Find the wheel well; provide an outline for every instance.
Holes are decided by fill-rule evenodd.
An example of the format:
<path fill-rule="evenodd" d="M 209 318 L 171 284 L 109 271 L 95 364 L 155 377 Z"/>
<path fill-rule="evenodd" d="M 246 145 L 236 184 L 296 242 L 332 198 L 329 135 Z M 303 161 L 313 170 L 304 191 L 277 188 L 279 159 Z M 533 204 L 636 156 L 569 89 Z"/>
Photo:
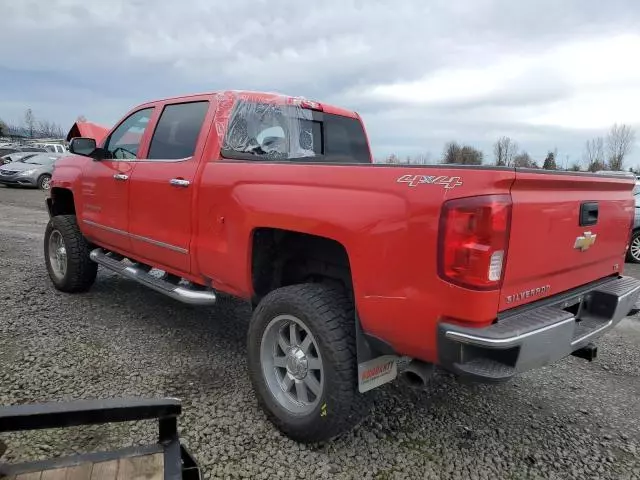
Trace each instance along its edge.
<path fill-rule="evenodd" d="M 343 245 L 336 241 L 328 238 L 297 232 L 271 228 L 259 228 L 254 231 L 252 250 L 252 281 L 254 292 L 253 303 L 257 304 L 261 298 L 274 289 L 285 286 L 309 282 L 330 282 L 340 284 L 351 298 L 353 290 L 350 267 L 347 252 Z"/>
<path fill-rule="evenodd" d="M 70 190 L 62 188 L 52 188 L 50 196 L 50 210 L 51 216 L 64 215 L 76 215 L 73 193 Z"/>

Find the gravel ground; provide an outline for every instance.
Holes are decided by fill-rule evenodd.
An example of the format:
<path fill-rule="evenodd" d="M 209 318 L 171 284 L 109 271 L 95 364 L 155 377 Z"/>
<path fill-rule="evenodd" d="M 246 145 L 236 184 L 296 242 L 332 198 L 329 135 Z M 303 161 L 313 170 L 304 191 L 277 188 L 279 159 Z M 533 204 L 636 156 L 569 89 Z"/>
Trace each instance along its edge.
<path fill-rule="evenodd" d="M 66 295 L 52 289 L 43 263 L 42 236 L 47 218 L 41 191 L 0 188 L 0 263 L 3 274 L 0 284 L 0 404 L 135 395 L 153 396 L 168 395 L 182 398 L 184 412 L 180 422 L 182 439 L 198 459 L 206 478 L 398 478 L 468 479 L 583 478 L 640 479 L 640 319 L 628 318 L 600 342 L 600 358 L 593 364 L 571 357 L 549 367 L 522 375 L 508 384 L 497 386 L 462 385 L 446 374 L 439 374 L 428 392 L 417 393 L 392 383 L 379 391 L 371 417 L 350 434 L 320 447 L 299 446 L 276 431 L 257 408 L 245 369 L 245 333 L 250 312 L 246 304 L 224 297 L 214 309 L 195 308 L 179 304 L 129 281 L 101 272 L 93 290 L 83 295 Z M 3 460 L 14 461 L 149 442 L 153 438 L 155 424 L 141 423 L 30 432 L 3 436 L 10 447 Z M 627 271 L 640 277 L 640 268 L 627 265 Z"/>

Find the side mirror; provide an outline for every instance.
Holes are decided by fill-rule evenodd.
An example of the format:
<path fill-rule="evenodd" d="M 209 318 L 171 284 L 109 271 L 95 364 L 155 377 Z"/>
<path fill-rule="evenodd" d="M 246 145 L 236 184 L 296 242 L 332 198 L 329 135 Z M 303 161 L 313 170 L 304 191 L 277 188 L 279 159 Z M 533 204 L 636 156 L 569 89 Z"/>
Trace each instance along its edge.
<path fill-rule="evenodd" d="M 76 137 L 71 139 L 69 146 L 69 152 L 75 154 L 86 156 L 90 156 L 95 151 L 96 147 L 96 141 L 92 138 Z"/>

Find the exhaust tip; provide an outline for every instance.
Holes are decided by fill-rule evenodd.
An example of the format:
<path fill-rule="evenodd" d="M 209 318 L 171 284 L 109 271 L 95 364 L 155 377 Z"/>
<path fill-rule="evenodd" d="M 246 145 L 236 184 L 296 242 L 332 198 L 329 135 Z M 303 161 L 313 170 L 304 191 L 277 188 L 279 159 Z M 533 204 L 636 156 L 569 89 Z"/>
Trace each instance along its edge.
<path fill-rule="evenodd" d="M 401 372 L 401 377 L 405 384 L 406 384 L 410 387 L 418 389 L 425 389 L 429 379 L 433 374 L 435 365 L 417 360 L 412 360 L 403 372 Z"/>
<path fill-rule="evenodd" d="M 420 388 L 424 387 L 425 383 L 420 375 L 412 371 L 403 373 L 403 378 L 406 384 L 411 387 L 416 388 Z"/>

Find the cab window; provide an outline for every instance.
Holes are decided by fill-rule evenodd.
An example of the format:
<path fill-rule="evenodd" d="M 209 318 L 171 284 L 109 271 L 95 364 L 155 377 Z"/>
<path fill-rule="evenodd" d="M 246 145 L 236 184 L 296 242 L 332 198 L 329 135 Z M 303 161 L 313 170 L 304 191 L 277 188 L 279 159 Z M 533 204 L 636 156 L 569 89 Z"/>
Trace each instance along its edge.
<path fill-rule="evenodd" d="M 165 105 L 151 140 L 148 157 L 149 160 L 176 160 L 188 158 L 194 155 L 195 150 L 209 105 L 209 101 L 200 101 L 177 104 Z"/>
<path fill-rule="evenodd" d="M 133 113 L 117 127 L 106 142 L 105 148 L 109 153 L 110 158 L 118 160 L 123 160 L 136 159 L 143 135 L 148 125 L 153 111 L 153 106 Z"/>

